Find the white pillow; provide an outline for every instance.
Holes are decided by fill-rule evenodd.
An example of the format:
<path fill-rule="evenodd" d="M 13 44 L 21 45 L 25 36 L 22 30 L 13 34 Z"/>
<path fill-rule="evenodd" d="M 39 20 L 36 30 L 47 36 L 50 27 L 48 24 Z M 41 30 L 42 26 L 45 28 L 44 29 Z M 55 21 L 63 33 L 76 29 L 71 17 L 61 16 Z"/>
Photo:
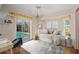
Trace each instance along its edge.
<path fill-rule="evenodd" d="M 50 34 L 39 34 L 38 37 L 39 35 L 39 39 L 45 42 L 52 43 L 52 40 L 50 36 L 48 35 Z"/>

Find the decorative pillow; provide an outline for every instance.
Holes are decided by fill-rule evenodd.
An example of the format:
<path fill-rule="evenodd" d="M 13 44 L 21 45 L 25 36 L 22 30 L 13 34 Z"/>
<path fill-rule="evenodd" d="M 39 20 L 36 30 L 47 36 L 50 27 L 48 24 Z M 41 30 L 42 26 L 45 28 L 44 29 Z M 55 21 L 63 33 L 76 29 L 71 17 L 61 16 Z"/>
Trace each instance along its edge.
<path fill-rule="evenodd" d="M 49 30 L 48 28 L 48 34 L 53 34 L 54 30 L 50 28 Z"/>
<path fill-rule="evenodd" d="M 56 30 L 55 30 L 53 34 L 56 35 L 61 35 L 61 32 Z"/>

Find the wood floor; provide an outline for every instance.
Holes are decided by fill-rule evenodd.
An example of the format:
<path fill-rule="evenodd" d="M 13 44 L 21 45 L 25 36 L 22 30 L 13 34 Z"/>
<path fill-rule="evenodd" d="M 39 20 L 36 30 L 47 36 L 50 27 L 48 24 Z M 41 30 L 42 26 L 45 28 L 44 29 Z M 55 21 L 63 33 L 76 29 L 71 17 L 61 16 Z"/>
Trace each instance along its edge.
<path fill-rule="evenodd" d="M 26 54 L 30 54 L 30 53 L 22 48 L 14 48 L 13 50 L 12 48 L 12 53 L 11 52 L 10 50 L 5 51 L 0 53 L 0 54 Z"/>
<path fill-rule="evenodd" d="M 13 53 L 11 54 L 30 54 L 30 53 L 22 48 L 16 48 L 12 49 Z M 65 48 L 64 53 L 65 54 L 79 54 L 79 50 L 75 50 L 74 48 Z M 0 54 L 10 54 L 10 50 L 2 52 Z"/>
<path fill-rule="evenodd" d="M 73 48 L 65 48 L 64 53 L 67 54 L 79 54 L 79 50 L 77 50 Z"/>

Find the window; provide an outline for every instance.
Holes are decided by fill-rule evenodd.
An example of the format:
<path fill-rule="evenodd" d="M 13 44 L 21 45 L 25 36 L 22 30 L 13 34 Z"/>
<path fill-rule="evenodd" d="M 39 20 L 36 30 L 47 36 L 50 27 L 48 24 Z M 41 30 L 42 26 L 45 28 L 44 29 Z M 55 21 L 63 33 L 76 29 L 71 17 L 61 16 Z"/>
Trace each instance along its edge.
<path fill-rule="evenodd" d="M 70 20 L 65 20 L 64 24 L 64 28 L 65 34 L 66 36 L 71 37 L 70 25 Z"/>
<path fill-rule="evenodd" d="M 58 21 L 52 21 L 52 28 L 58 29 Z"/>
<path fill-rule="evenodd" d="M 17 32 L 30 32 L 30 23 L 26 21 L 22 20 L 18 20 L 17 23 Z"/>
<path fill-rule="evenodd" d="M 52 26 L 52 24 L 50 20 L 48 23 L 47 21 L 47 28 L 51 28 Z"/>
<path fill-rule="evenodd" d="M 31 38 L 30 29 L 30 21 L 28 20 L 17 20 L 16 25 L 17 29 L 16 32 L 16 38 L 26 38 L 30 39 Z"/>
<path fill-rule="evenodd" d="M 47 24 L 47 28 L 59 29 L 58 28 L 58 21 L 56 20 L 52 20 L 54 21 L 48 21 Z"/>

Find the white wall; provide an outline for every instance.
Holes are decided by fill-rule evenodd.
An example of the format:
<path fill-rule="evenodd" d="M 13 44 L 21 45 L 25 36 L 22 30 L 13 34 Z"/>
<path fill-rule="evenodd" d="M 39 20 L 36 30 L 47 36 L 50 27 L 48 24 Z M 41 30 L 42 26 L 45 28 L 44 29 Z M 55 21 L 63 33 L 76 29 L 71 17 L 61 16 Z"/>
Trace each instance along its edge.
<path fill-rule="evenodd" d="M 75 44 L 75 48 L 79 50 L 79 13 L 79 9 L 75 9 L 78 10 L 77 13 L 75 10 L 75 17 L 76 21 L 75 19 L 76 26 L 75 24 L 76 34 L 76 39 Z M 79 8 L 79 7 L 78 6 L 78 8 Z"/>
<path fill-rule="evenodd" d="M 73 8 L 72 12 L 71 16 L 72 14 L 72 20 L 71 24 L 72 28 L 72 32 L 73 42 L 74 48 L 79 50 L 79 16 L 75 16 L 77 15 L 76 12 L 77 8 L 79 8 L 79 5 L 77 6 L 74 8 Z"/>
<path fill-rule="evenodd" d="M 15 39 L 16 35 L 16 26 L 15 19 L 11 19 L 12 21 L 12 23 L 10 24 L 0 24 L 0 33 L 1 33 L 3 38 L 7 38 L 11 41 Z M 6 17 L 5 16 L 9 13 L 2 11 L 0 11 L 0 18 Z"/>
<path fill-rule="evenodd" d="M 4 17 L 9 13 L 3 12 L 5 11 L 0 11 L 0 18 L 5 18 Z M 2 35 L 3 37 L 4 35 L 3 30 L 4 32 L 3 25 L 4 24 L 0 24 L 0 32 Z M 0 19 L 0 23 L 2 20 Z"/>

